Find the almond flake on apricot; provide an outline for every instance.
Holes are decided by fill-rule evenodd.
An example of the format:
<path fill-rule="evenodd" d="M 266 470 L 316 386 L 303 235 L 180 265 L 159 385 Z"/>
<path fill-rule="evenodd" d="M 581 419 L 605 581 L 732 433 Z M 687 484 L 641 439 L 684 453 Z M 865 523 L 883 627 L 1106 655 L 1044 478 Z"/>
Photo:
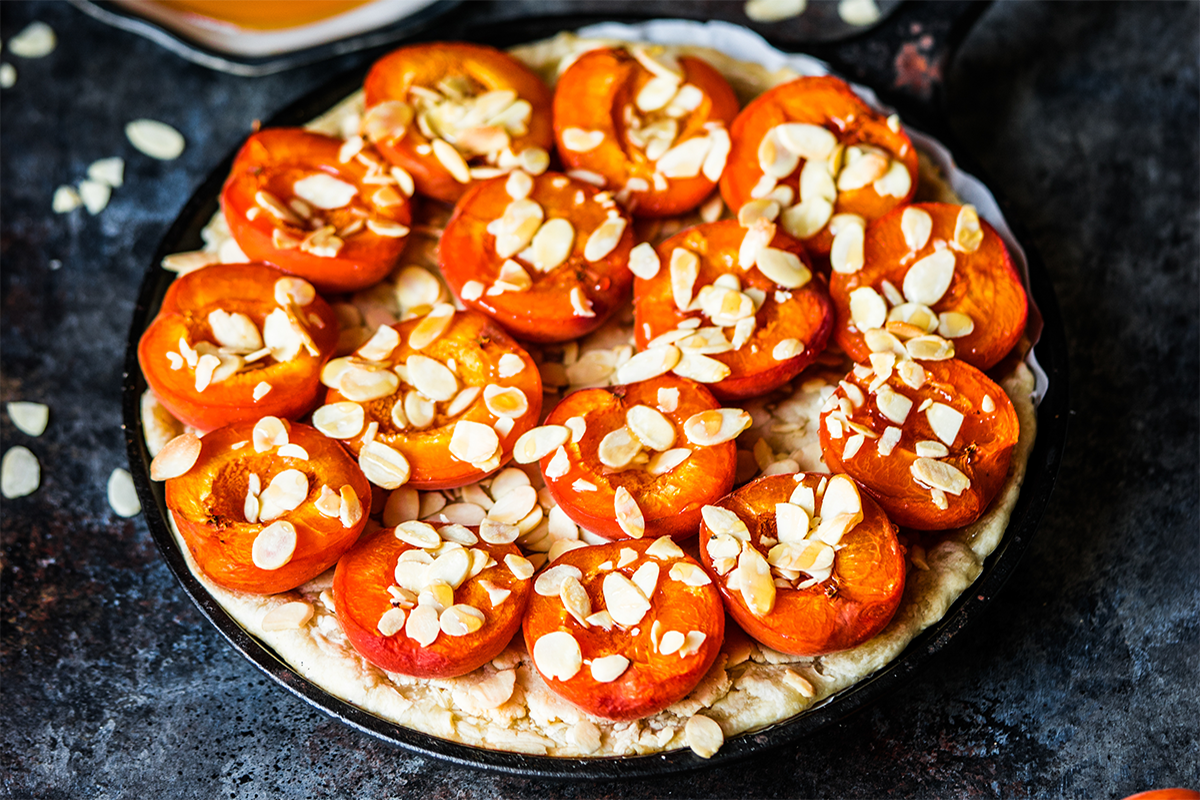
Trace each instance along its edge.
<path fill-rule="evenodd" d="M 787 233 L 797 238 L 804 239 L 810 238 L 822 229 L 829 221 L 833 214 L 834 206 L 830 201 L 822 197 L 803 198 L 799 203 L 785 210 L 779 218 L 779 222 Z"/>
<path fill-rule="evenodd" d="M 475 465 L 485 463 L 496 454 L 500 447 L 499 438 L 494 429 L 487 425 L 473 421 L 459 419 L 454 425 L 454 429 L 449 445 L 450 454 L 460 460 Z"/>
<path fill-rule="evenodd" d="M 775 606 L 776 590 L 771 575 L 771 569 L 765 558 L 752 546 L 747 543 L 742 549 L 738 558 L 737 575 L 738 589 L 744 602 L 753 615 L 761 618 L 769 615 Z"/>
<path fill-rule="evenodd" d="M 403 630 L 406 622 L 407 614 L 405 610 L 397 607 L 389 609 L 382 614 L 377 624 L 377 629 L 381 635 L 388 637 L 393 636 Z"/>
<path fill-rule="evenodd" d="M 952 446 L 957 437 L 964 418 L 963 414 L 951 407 L 942 403 L 935 402 L 925 411 L 926 417 L 935 435 L 948 446 Z"/>
<path fill-rule="evenodd" d="M 670 345 L 653 347 L 636 354 L 616 371 L 616 378 L 619 383 L 626 384 L 644 381 L 669 372 L 678 364 L 681 357 L 681 352 L 677 347 Z"/>
<path fill-rule="evenodd" d="M 907 196 L 912 186 L 912 178 L 906 166 L 900 161 L 892 160 L 883 176 L 873 182 L 874 191 L 881 196 L 890 196 L 900 198 Z"/>
<path fill-rule="evenodd" d="M 650 609 L 651 605 L 640 588 L 623 574 L 616 572 L 606 574 L 602 584 L 602 592 L 607 610 L 614 621 L 618 624 L 628 628 L 638 624 Z"/>
<path fill-rule="evenodd" d="M 606 257 L 614 250 L 622 237 L 626 227 L 626 221 L 623 217 L 617 216 L 608 218 L 589 235 L 584 250 L 584 256 L 587 261 L 594 262 Z"/>
<path fill-rule="evenodd" d="M 794 289 L 802 287 L 810 281 L 812 276 L 811 272 L 798 256 L 791 252 L 770 247 L 764 247 L 759 250 L 756 260 L 756 265 L 760 272 L 775 283 L 788 289 Z"/>
<path fill-rule="evenodd" d="M 917 261 L 908 269 L 903 282 L 903 294 L 907 301 L 932 306 L 938 302 L 948 289 L 953 279 L 955 266 L 954 252 L 948 248 L 943 248 Z"/>
<path fill-rule="evenodd" d="M 639 539 L 645 535 L 645 521 L 641 510 L 636 501 L 624 486 L 619 486 L 616 491 L 614 497 L 614 508 L 616 520 L 622 531 L 632 538 Z"/>
<path fill-rule="evenodd" d="M 725 535 L 741 541 L 749 541 L 750 535 L 745 523 L 733 512 L 720 506 L 706 505 L 701 508 L 703 523 L 717 536 Z"/>
<path fill-rule="evenodd" d="M 412 471 L 407 460 L 400 452 L 389 446 L 377 441 L 370 441 L 363 445 L 359 454 L 359 466 L 370 482 L 384 489 L 395 489 L 407 482 Z"/>
<path fill-rule="evenodd" d="M 669 571 L 669 577 L 673 580 L 683 583 L 688 586 L 697 587 L 708 585 L 712 582 L 705 572 L 701 569 L 692 564 L 684 562 L 679 562 L 672 565 Z"/>
<path fill-rule="evenodd" d="M 574 677 L 582 666 L 582 655 L 579 644 L 568 631 L 554 631 L 539 638 L 534 645 L 532 654 L 535 665 L 540 672 L 550 679 L 566 681 Z"/>
<path fill-rule="evenodd" d="M 952 342 L 935 335 L 927 335 L 912 338 L 905 342 L 904 346 L 909 356 L 913 359 L 935 361 L 946 360 L 954 357 L 955 349 Z"/>
<path fill-rule="evenodd" d="M 980 245 L 984 235 L 976 209 L 971 205 L 964 205 L 960 210 L 956 220 L 954 235 L 954 242 L 957 247 L 965 252 L 974 252 Z"/>
<path fill-rule="evenodd" d="M 274 571 L 289 563 L 294 553 L 297 542 L 297 536 L 295 528 L 290 522 L 279 520 L 263 528 L 255 538 L 252 547 L 252 561 L 255 566 L 263 570 Z"/>
<path fill-rule="evenodd" d="M 851 317 L 854 324 L 860 331 L 864 331 L 882 328 L 886 322 L 887 310 L 887 303 L 872 287 L 860 287 L 850 293 L 849 301 Z"/>
<path fill-rule="evenodd" d="M 664 451 L 670 449 L 675 440 L 676 434 L 674 427 L 671 423 L 662 413 L 655 409 L 644 405 L 638 405 L 629 409 L 626 414 L 626 425 L 641 444 L 653 450 Z"/>
<path fill-rule="evenodd" d="M 699 412 L 689 417 L 684 424 L 684 433 L 689 442 L 699 445 L 710 446 L 733 440 L 753 423 L 749 413 L 742 409 L 732 408 L 721 408 Z"/>
<path fill-rule="evenodd" d="M 569 429 L 563 426 L 553 425 L 537 426 L 519 437 L 514 447 L 513 456 L 517 463 L 526 464 L 533 463 L 538 461 L 567 442 L 571 435 Z"/>
<path fill-rule="evenodd" d="M 947 463 L 928 458 L 917 458 L 910 467 L 910 472 L 919 483 L 934 489 L 957 496 L 970 487 L 971 483 L 969 478 L 962 472 L 953 466 Z"/>
<path fill-rule="evenodd" d="M 908 207 L 903 212 L 901 218 L 901 230 L 909 250 L 915 252 L 923 248 L 929 240 L 932 230 L 932 219 L 928 212 L 916 207 Z"/>

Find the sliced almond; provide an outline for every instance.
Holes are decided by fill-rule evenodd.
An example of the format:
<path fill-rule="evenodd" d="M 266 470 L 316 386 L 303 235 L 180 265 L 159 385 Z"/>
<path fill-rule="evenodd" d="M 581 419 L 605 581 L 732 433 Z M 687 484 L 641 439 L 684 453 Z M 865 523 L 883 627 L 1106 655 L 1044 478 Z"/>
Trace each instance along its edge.
<path fill-rule="evenodd" d="M 169 441 L 152 460 L 150 467 L 150 478 L 156 481 L 164 481 L 184 475 L 193 467 L 201 452 L 202 446 L 201 439 L 192 433 L 184 433 Z"/>
<path fill-rule="evenodd" d="M 875 396 L 876 404 L 883 416 L 898 425 L 903 425 L 913 405 L 913 401 L 909 398 L 894 391 L 885 384 L 879 388 Z"/>
<path fill-rule="evenodd" d="M 620 677 L 628 667 L 630 663 L 629 659 L 619 654 L 613 654 L 608 656 L 593 659 L 590 668 L 592 678 L 599 683 L 610 683 Z"/>
<path fill-rule="evenodd" d="M 772 357 L 777 361 L 785 361 L 796 357 L 804 352 L 805 348 L 804 344 L 798 340 L 793 338 L 787 338 L 779 341 L 772 349 Z"/>
<path fill-rule="evenodd" d="M 785 210 L 779 218 L 779 222 L 786 232 L 797 238 L 804 239 L 810 238 L 820 231 L 829 221 L 833 214 L 834 206 L 829 200 L 819 197 L 803 198 L 801 202 Z"/>
<path fill-rule="evenodd" d="M 670 472 L 689 458 L 692 452 L 689 448 L 682 447 L 671 449 L 652 455 L 646 465 L 646 469 L 651 475 L 658 476 L 664 475 Z"/>
<path fill-rule="evenodd" d="M 849 303 L 852 321 L 859 331 L 864 331 L 881 328 L 885 325 L 887 317 L 887 305 L 883 298 L 871 287 L 859 287 L 850 293 Z"/>
<path fill-rule="evenodd" d="M 851 191 L 862 188 L 883 177 L 887 173 L 889 165 L 889 159 L 887 155 L 872 151 L 863 152 L 860 148 L 852 147 L 847 149 L 847 162 L 838 176 L 837 185 L 838 191 Z M 857 157 L 852 157 L 852 151 L 857 151 L 862 154 Z"/>
<path fill-rule="evenodd" d="M 632 538 L 638 539 L 645 535 L 645 521 L 641 510 L 636 501 L 624 486 L 619 486 L 615 492 L 614 501 L 615 516 L 621 530 Z"/>
<path fill-rule="evenodd" d="M 687 310 L 691 304 L 694 284 L 699 272 L 699 259 L 693 252 L 681 247 L 676 247 L 672 252 L 669 266 L 671 282 L 672 294 L 677 308 L 682 311 Z"/>
<path fill-rule="evenodd" d="M 641 242 L 630 251 L 629 262 L 630 271 L 637 277 L 645 280 L 649 280 L 656 276 L 660 268 L 660 260 L 654 247 L 649 242 Z"/>
<path fill-rule="evenodd" d="M 546 221 L 532 238 L 531 245 L 531 262 L 535 268 L 542 272 L 549 272 L 567 260 L 574 246 L 575 232 L 573 227 L 567 219 L 555 218 Z"/>
<path fill-rule="evenodd" d="M 582 317 L 594 317 L 595 313 L 590 300 L 582 287 L 576 286 L 570 290 L 569 297 L 573 310 L 575 316 Z"/>
<path fill-rule="evenodd" d="M 700 174 L 713 143 L 709 136 L 696 136 L 676 145 L 664 153 L 656 162 L 657 173 L 668 179 L 693 178 Z"/>
<path fill-rule="evenodd" d="M 707 356 L 689 352 L 681 352 L 680 361 L 671 369 L 675 374 L 702 383 L 717 383 L 729 376 L 731 369 L 723 363 Z"/>
<path fill-rule="evenodd" d="M 957 438 L 959 431 L 964 420 L 964 415 L 948 405 L 935 402 L 925 410 L 926 417 L 935 435 L 948 446 L 952 446 Z"/>
<path fill-rule="evenodd" d="M 582 666 L 582 655 L 579 644 L 568 631 L 554 631 L 539 638 L 534 645 L 532 655 L 535 665 L 540 672 L 549 679 L 565 681 L 574 677 Z"/>
<path fill-rule="evenodd" d="M 618 572 L 611 572 L 605 576 L 602 585 L 602 591 L 607 611 L 616 623 L 627 628 L 638 624 L 650 609 L 650 603 L 641 590 L 626 576 Z"/>
<path fill-rule="evenodd" d="M 407 460 L 400 452 L 389 446 L 377 441 L 371 441 L 363 444 L 359 454 L 359 466 L 370 482 L 384 489 L 395 489 L 407 482 L 412 470 Z"/>
<path fill-rule="evenodd" d="M 966 475 L 950 464 L 928 458 L 917 458 L 910 467 L 911 474 L 922 484 L 949 494 L 957 496 L 970 487 L 971 483 Z"/>
<path fill-rule="evenodd" d="M 954 234 L 954 243 L 965 252 L 974 252 L 980 246 L 984 235 L 976 209 L 971 205 L 962 206 L 956 219 L 956 224 Z"/>
<path fill-rule="evenodd" d="M 738 557 L 737 576 L 738 591 L 751 613 L 760 618 L 769 615 L 774 608 L 776 596 L 776 588 L 772 579 L 770 566 L 766 560 L 754 547 L 746 543 Z"/>
<path fill-rule="evenodd" d="M 903 211 L 901 218 L 901 230 L 909 250 L 913 252 L 920 250 L 928 243 L 932 230 L 932 219 L 928 212 L 914 206 L 910 206 Z"/>
<path fill-rule="evenodd" d="M 794 289 L 802 287 L 811 280 L 812 275 L 809 269 L 797 255 L 791 252 L 770 247 L 760 248 L 756 261 L 756 265 L 760 272 L 775 283 L 788 289 Z"/>
<path fill-rule="evenodd" d="M 835 205 L 837 200 L 837 189 L 829 162 L 821 160 L 807 160 L 801 170 L 799 181 L 800 198 L 804 200 L 822 198 Z"/>
<path fill-rule="evenodd" d="M 279 520 L 263 528 L 254 539 L 252 546 L 252 562 L 257 568 L 271 571 L 279 569 L 289 563 L 294 553 L 297 542 L 297 536 L 295 528 L 290 522 Z"/>
<path fill-rule="evenodd" d="M 701 508 L 703 522 L 711 532 L 718 536 L 728 536 L 739 541 L 749 541 L 750 534 L 743 520 L 734 512 L 719 506 L 707 505 Z M 719 551 L 719 555 L 714 555 L 709 547 L 711 556 L 718 557 L 737 554 Z"/>
<path fill-rule="evenodd" d="M 460 419 L 455 423 L 449 446 L 450 454 L 460 460 L 476 465 L 482 464 L 492 458 L 500 448 L 499 438 L 495 430 L 489 426 L 473 421 Z"/>
<path fill-rule="evenodd" d="M 826 161 L 833 152 L 839 141 L 834 133 L 820 126 L 806 123 L 788 123 L 776 126 L 773 130 L 776 138 L 783 146 L 796 155 L 807 160 Z"/>
<path fill-rule="evenodd" d="M 570 430 L 563 426 L 553 425 L 534 427 L 519 438 L 514 446 L 513 457 L 516 462 L 522 464 L 535 463 L 567 442 L 571 435 Z"/>
<path fill-rule="evenodd" d="M 881 196 L 889 196 L 903 198 L 908 195 L 912 187 L 912 177 L 907 168 L 901 161 L 891 160 L 886 171 L 883 176 L 873 182 L 874 191 Z"/>
<path fill-rule="evenodd" d="M 938 361 L 953 358 L 955 354 L 955 349 L 953 343 L 938 336 L 928 335 L 913 338 L 904 343 L 904 347 L 911 358 L 921 360 Z"/>
<path fill-rule="evenodd" d="M 669 450 L 675 441 L 676 433 L 673 425 L 662 413 L 655 409 L 644 405 L 638 405 L 629 409 L 626 414 L 626 425 L 640 443 L 646 447 L 658 451 Z"/>
<path fill-rule="evenodd" d="M 455 181 L 465 184 L 471 181 L 468 165 L 456 148 L 444 140 L 434 138 L 431 143 L 433 154 Z"/>
<path fill-rule="evenodd" d="M 961 338 L 972 333 L 975 326 L 974 321 L 969 315 L 959 312 L 952 311 L 939 313 L 937 330 L 938 334 L 947 339 Z"/>
<path fill-rule="evenodd" d="M 587 619 L 592 613 L 590 597 L 578 578 L 572 575 L 567 575 L 562 581 L 559 588 L 559 597 L 567 611 L 583 626 L 587 626 Z"/>
<path fill-rule="evenodd" d="M 799 163 L 799 157 L 795 152 L 781 143 L 776 134 L 776 129 L 772 128 L 761 138 L 757 153 L 758 165 L 763 173 L 777 179 L 781 179 L 790 175 L 797 167 Z"/>
<path fill-rule="evenodd" d="M 684 424 L 684 433 L 689 442 L 699 445 L 710 446 L 733 440 L 744 430 L 751 426 L 752 419 L 749 413 L 742 409 L 733 408 L 710 409 L 693 415 Z"/>
<path fill-rule="evenodd" d="M 418 354 L 410 355 L 406 362 L 409 383 L 423 395 L 436 402 L 444 402 L 453 399 L 459 390 L 458 378 L 446 365 L 434 359 Z"/>
<path fill-rule="evenodd" d="M 620 216 L 610 216 L 588 236 L 584 251 L 584 256 L 587 261 L 594 262 L 606 257 L 614 250 L 622 238 L 627 224 L 625 219 Z M 655 254 L 655 263 L 658 258 Z"/>
<path fill-rule="evenodd" d="M 433 605 L 420 605 L 409 613 L 404 629 L 406 636 L 422 647 L 427 647 L 436 640 L 440 632 L 440 627 L 438 611 Z"/>
<path fill-rule="evenodd" d="M 681 357 L 681 352 L 677 347 L 670 345 L 652 347 L 635 355 L 618 369 L 616 373 L 616 378 L 619 383 L 626 384 L 648 380 L 668 372 L 678 364 Z"/>
<path fill-rule="evenodd" d="M 181 154 L 185 146 L 184 137 L 176 130 L 165 123 L 148 119 L 138 119 L 128 123 L 125 127 L 125 134 L 132 145 L 142 153 L 158 160 L 173 160 Z"/>
<path fill-rule="evenodd" d="M 621 469 L 627 466 L 638 454 L 643 446 L 628 427 L 623 426 L 611 431 L 602 438 L 597 451 L 597 456 L 602 464 L 613 469 Z"/>
<path fill-rule="evenodd" d="M 915 262 L 905 275 L 903 286 L 904 297 L 910 302 L 931 306 L 937 303 L 948 289 L 954 277 L 955 260 L 954 251 L 944 248 Z"/>
<path fill-rule="evenodd" d="M 393 140 L 404 136 L 414 116 L 412 107 L 401 101 L 392 100 L 378 103 L 367 109 L 363 117 L 361 129 L 370 141 L 374 143 Z"/>
<path fill-rule="evenodd" d="M 300 629 L 306 626 L 313 616 L 313 608 L 310 603 L 302 601 L 294 601 L 281 604 L 272 609 L 262 618 L 261 625 L 263 630 L 269 632 Z"/>

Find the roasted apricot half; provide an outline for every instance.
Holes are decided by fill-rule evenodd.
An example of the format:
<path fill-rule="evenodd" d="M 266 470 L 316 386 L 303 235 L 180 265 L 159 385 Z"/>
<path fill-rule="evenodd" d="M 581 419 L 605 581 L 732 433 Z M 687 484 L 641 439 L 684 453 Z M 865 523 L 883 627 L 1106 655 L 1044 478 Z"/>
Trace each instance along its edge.
<path fill-rule="evenodd" d="M 313 424 L 328 436 L 342 441 L 359 459 L 360 466 L 373 484 L 388 490 L 407 484 L 423 490 L 454 488 L 480 480 L 508 463 L 517 439 L 536 424 L 542 405 L 541 379 L 532 358 L 493 321 L 474 311 L 456 312 L 451 305 L 438 304 L 425 316 L 381 328 L 352 355 L 333 360 L 326 366 L 321 379 L 329 388 L 323 405 L 313 413 Z"/>
<path fill-rule="evenodd" d="M 745 107 L 731 126 L 732 148 L 721 183 L 721 195 L 735 212 L 754 199 L 774 203 L 782 227 L 805 244 L 814 255 L 829 255 L 835 233 L 856 223 L 859 228 L 912 199 L 917 187 L 917 153 L 895 117 L 886 118 L 862 101 L 844 81 L 830 76 L 800 78 L 768 90 Z"/>
<path fill-rule="evenodd" d="M 521 170 L 507 176 L 476 184 L 459 201 L 439 245 L 439 265 L 448 283 L 465 305 L 489 315 L 520 339 L 542 342 L 558 342 L 576 339 L 598 328 L 627 297 L 634 278 L 627 265 L 634 238 L 631 222 L 611 197 L 588 184 L 554 172 L 532 177 Z"/>
<path fill-rule="evenodd" d="M 1021 338 L 1027 319 L 1027 296 L 1006 245 L 988 223 L 979 219 L 974 207 L 938 203 L 923 203 L 896 209 L 868 226 L 863 244 L 861 263 L 835 264 L 830 289 L 837 311 L 836 340 L 855 361 L 865 363 L 874 349 L 889 351 L 893 345 L 891 339 L 867 332 L 886 330 L 903 341 L 936 335 L 950 342 L 952 348 L 933 341 L 929 343 L 982 370 L 999 362 Z"/>
<path fill-rule="evenodd" d="M 422 678 L 450 678 L 471 672 L 497 656 L 507 646 L 521 624 L 532 584 L 533 567 L 512 542 L 485 541 L 476 528 L 411 521 L 376 531 L 349 550 L 338 562 L 332 589 L 339 622 L 354 649 L 373 665 L 390 672 Z"/>
<path fill-rule="evenodd" d="M 340 139 L 292 127 L 262 130 L 252 135 L 238 153 L 220 198 L 229 229 L 241 250 L 251 259 L 269 263 L 289 273 L 304 277 L 325 292 L 354 291 L 375 284 L 390 273 L 405 246 L 412 214 L 408 198 L 379 156 L 369 148 L 351 154 Z"/>
<path fill-rule="evenodd" d="M 593 49 L 579 56 L 558 79 L 554 96 L 554 125 L 559 155 L 568 167 L 596 175 L 619 196 L 636 217 L 661 217 L 681 214 L 698 206 L 712 191 L 721 175 L 731 148 L 728 128 L 738 111 L 738 101 L 726 79 L 705 61 L 693 56 L 674 57 L 655 49 L 637 47 Z"/>
<path fill-rule="evenodd" d="M 727 493 L 732 485 L 736 467 L 735 437 L 751 423 L 749 415 L 741 409 L 722 408 L 703 386 L 671 375 L 663 375 L 643 382 L 577 391 L 567 396 L 551 411 L 544 425 L 531 431 L 517 447 L 516 460 L 530 462 L 540 458 L 542 472 L 551 495 L 570 518 L 585 529 L 610 540 L 673 536 L 680 539 L 692 537 L 699 526 L 699 508 Z"/>
<path fill-rule="evenodd" d="M 984 512 L 1004 482 L 1019 433 L 1019 422 L 1012 404 L 1003 389 L 974 367 L 956 359 L 918 362 L 883 353 L 871 355 L 871 366 L 858 365 L 839 385 L 822 410 L 820 436 L 824 460 L 831 470 L 848 473 L 881 504 L 891 519 L 902 526 L 924 530 L 941 530 L 970 524 Z"/>
<path fill-rule="evenodd" d="M 339 337 L 336 314 L 308 282 L 262 264 L 211 265 L 178 277 L 168 288 L 158 313 L 139 341 L 137 359 L 155 397 L 178 419 L 204 432 L 234 422 L 273 416 L 295 419 L 310 411 L 321 391 L 319 376 L 323 365 L 333 354 Z"/>
<path fill-rule="evenodd" d="M 855 647 L 881 632 L 894 616 L 904 592 L 906 565 L 895 527 L 879 505 L 861 492 L 849 476 L 798 473 L 761 477 L 704 510 L 699 549 L 705 566 L 717 579 L 717 585 L 732 616 L 750 636 L 776 650 L 800 656 L 817 656 Z"/>
<path fill-rule="evenodd" d="M 774 222 L 758 217 L 745 228 L 737 219 L 701 224 L 674 235 L 655 248 L 640 244 L 630 258 L 635 274 L 635 335 L 640 350 L 659 353 L 676 374 L 702 382 L 721 400 L 739 400 L 769 392 L 794 378 L 824 350 L 835 319 L 824 277 L 814 274 L 808 257 L 799 241 L 777 230 Z"/>
<path fill-rule="evenodd" d="M 178 530 L 200 570 L 215 583 L 233 590 L 269 594 L 291 590 L 327 570 L 356 541 L 366 524 L 371 495 L 368 481 L 342 446 L 308 426 L 268 416 L 253 422 L 240 422 L 211 431 L 201 439 L 189 433 L 172 440 L 159 452 L 151 466 L 152 478 L 166 480 L 166 502 Z"/>
<path fill-rule="evenodd" d="M 392 52 L 375 63 L 364 82 L 366 108 L 361 131 L 390 162 L 410 174 L 419 193 L 451 204 L 475 181 L 517 168 L 539 174 L 547 168 L 553 140 L 550 90 L 535 73 L 512 56 L 490 47 L 460 42 L 439 42 L 408 46 Z"/>
<path fill-rule="evenodd" d="M 614 720 L 631 720 L 654 714 L 686 696 L 706 674 L 720 650 L 724 634 L 724 614 L 720 597 L 709 576 L 669 538 L 580 547 L 566 552 L 538 574 L 523 623 L 524 640 L 537 670 L 552 691 L 590 714 Z"/>

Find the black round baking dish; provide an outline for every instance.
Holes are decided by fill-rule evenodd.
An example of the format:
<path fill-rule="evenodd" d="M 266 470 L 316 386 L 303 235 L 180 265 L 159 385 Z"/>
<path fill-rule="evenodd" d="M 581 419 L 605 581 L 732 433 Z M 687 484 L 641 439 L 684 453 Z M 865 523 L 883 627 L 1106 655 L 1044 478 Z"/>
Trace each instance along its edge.
<path fill-rule="evenodd" d="M 271 650 L 237 624 L 192 575 L 167 525 L 163 486 L 149 481 L 149 456 L 141 434 L 140 398 L 146 387 L 137 364 L 137 341 L 155 314 L 174 275 L 158 267 L 163 255 L 200 247 L 200 231 L 217 209 L 219 192 L 232 162 L 232 152 L 201 184 L 164 237 L 140 287 L 127 345 L 123 393 L 123 424 L 131 468 L 150 530 L 169 567 L 208 620 L 249 660 L 279 684 L 322 711 L 366 733 L 415 753 L 458 764 L 533 777 L 605 779 L 659 776 L 730 763 L 803 738 L 897 691 L 980 615 L 1014 570 L 1034 535 L 1052 489 L 1065 442 L 1068 403 L 1066 345 L 1057 303 L 1047 271 L 1024 232 L 1008 218 L 1028 260 L 1031 297 L 1041 315 L 1041 330 L 1033 352 L 1050 382 L 1038 408 L 1038 436 L 1028 464 L 1027 476 L 1002 542 L 986 561 L 981 575 L 940 621 L 916 637 L 899 656 L 876 673 L 797 716 L 753 732 L 730 738 L 714 757 L 705 761 L 687 749 L 656 755 L 591 758 L 559 758 L 487 750 L 444 740 L 391 723 L 338 699 L 298 675 Z M 519 20 L 439 31 L 439 38 L 467 39 L 504 47 L 592 24 L 597 18 L 574 16 Z M 331 81 L 266 121 L 269 126 L 300 125 L 322 113 L 361 85 L 366 66 Z M 948 138 L 937 104 L 937 90 L 915 93 L 877 84 L 880 96 L 941 139 L 959 164 L 972 163 Z M 863 39 L 894 50 L 898 46 L 894 32 L 913 29 L 904 8 Z M 976 15 L 972 4 L 952 19 L 938 18 L 943 38 L 938 41 L 944 59 L 964 27 L 965 14 Z M 851 41 L 850 53 L 865 45 Z M 828 59 L 837 51 L 821 52 Z"/>

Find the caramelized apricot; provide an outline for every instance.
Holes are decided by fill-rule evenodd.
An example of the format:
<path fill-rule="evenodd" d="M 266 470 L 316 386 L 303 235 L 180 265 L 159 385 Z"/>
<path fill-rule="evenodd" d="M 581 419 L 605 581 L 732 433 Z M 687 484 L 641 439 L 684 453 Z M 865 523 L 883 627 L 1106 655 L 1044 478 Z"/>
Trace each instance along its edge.
<path fill-rule="evenodd" d="M 372 664 L 389 672 L 424 678 L 451 678 L 471 672 L 496 657 L 507 645 L 520 626 L 531 588 L 533 568 L 514 544 L 480 541 L 477 528 L 408 521 L 395 528 L 382 528 L 351 548 L 338 562 L 332 591 L 340 625 L 355 650 Z"/>
<path fill-rule="evenodd" d="M 863 494 L 848 476 L 798 473 L 761 477 L 705 509 L 699 548 L 704 565 L 715 577 L 729 613 L 750 636 L 773 649 L 799 656 L 823 655 L 857 646 L 879 633 L 894 616 L 903 594 L 906 564 L 895 528 L 879 505 Z"/>
<path fill-rule="evenodd" d="M 860 365 L 843 380 L 822 411 L 820 433 L 823 458 L 831 470 L 847 472 L 878 501 L 893 521 L 903 526 L 924 530 L 939 530 L 969 525 L 985 511 L 1005 480 L 1020 427 L 1013 405 L 1003 389 L 974 367 L 959 360 L 925 361 L 897 360 L 893 354 L 873 354 L 874 369 Z"/>
<path fill-rule="evenodd" d="M 668 538 L 647 541 L 618 542 L 575 549 L 563 554 L 537 576 L 523 624 L 525 643 L 542 678 L 553 692 L 591 714 L 613 720 L 634 720 L 657 712 L 686 696 L 708 672 L 720 649 L 724 633 L 724 615 L 719 595 L 702 568 Z"/>
<path fill-rule="evenodd" d="M 169 286 L 157 315 L 138 342 L 139 365 L 157 399 L 178 419 L 204 432 L 236 421 L 256 420 L 265 415 L 296 419 L 312 408 L 320 392 L 319 371 L 334 352 L 339 335 L 335 313 L 308 283 L 262 264 L 211 265 L 179 277 Z"/>
<path fill-rule="evenodd" d="M 424 490 L 455 488 L 482 479 L 510 460 L 516 440 L 538 422 L 542 399 L 540 375 L 532 359 L 493 321 L 474 311 L 456 312 L 450 305 L 438 305 L 428 315 L 381 328 L 354 355 L 329 362 L 321 379 L 329 386 L 324 405 L 314 413 L 314 425 L 341 441 L 356 455 L 371 482 L 390 490 L 406 483 Z"/>
<path fill-rule="evenodd" d="M 239 422 L 210 432 L 201 439 L 198 455 L 189 470 L 166 481 L 166 502 L 178 530 L 202 573 L 224 588 L 270 595 L 293 589 L 327 570 L 357 539 L 367 522 L 371 493 L 367 479 L 339 444 L 308 426 L 269 416 L 254 422 Z"/>
<path fill-rule="evenodd" d="M 323 292 L 355 291 L 376 283 L 390 273 L 405 246 L 411 215 L 410 202 L 372 148 L 365 148 L 344 158 L 342 140 L 302 129 L 280 128 L 261 130 L 250 137 L 239 152 L 221 194 L 221 204 L 232 236 L 248 258 L 269 263 L 285 271 L 308 279 Z"/>
<path fill-rule="evenodd" d="M 363 133 L 389 161 L 410 174 L 419 193 L 453 204 L 475 181 L 517 168 L 539 173 L 547 168 L 553 140 L 550 90 L 535 73 L 513 57 L 492 47 L 460 42 L 436 42 L 403 47 L 381 58 L 371 69 L 364 82 L 366 111 L 363 121 Z"/>
<path fill-rule="evenodd" d="M 692 537 L 699 526 L 699 508 L 726 493 L 732 485 L 736 466 L 735 436 L 750 424 L 749 416 L 739 409 L 722 410 L 709 392 L 701 385 L 668 374 L 637 383 L 576 391 L 565 398 L 551 411 L 544 424 L 565 427 L 572 433 L 570 439 L 540 460 L 548 490 L 570 518 L 587 530 L 611 540 L 671 536 L 680 539 Z M 723 410 L 732 418 L 724 420 Z"/>
<path fill-rule="evenodd" d="M 844 81 L 830 76 L 799 78 L 766 91 L 743 109 L 731 127 L 732 145 L 728 166 L 721 180 L 721 195 L 735 212 L 754 198 L 776 202 L 782 228 L 802 240 L 811 254 L 823 256 L 829 253 L 834 239 L 830 221 L 848 224 L 852 218 L 837 215 L 854 215 L 861 226 L 910 201 L 917 188 L 917 155 L 904 129 L 863 102 Z"/>
<path fill-rule="evenodd" d="M 568 167 L 600 175 L 607 187 L 617 192 L 636 217 L 661 217 L 681 214 L 698 206 L 712 191 L 725 166 L 730 144 L 727 128 L 739 110 L 735 95 L 724 77 L 699 57 L 685 56 L 676 59 L 644 49 L 606 48 L 591 50 L 579 56 L 559 78 L 554 95 L 554 126 L 559 155 Z"/>
<path fill-rule="evenodd" d="M 810 261 L 801 244 L 763 218 L 747 230 L 736 219 L 698 225 L 672 236 L 656 248 L 651 270 L 642 271 L 635 282 L 635 333 L 639 349 L 667 346 L 680 348 L 682 365 L 675 371 L 704 382 L 717 398 L 734 401 L 766 393 L 788 382 L 816 359 L 826 345 L 835 318 L 824 278 L 812 272 Z M 745 266 L 749 252 L 757 265 Z"/>
<path fill-rule="evenodd" d="M 921 203 L 894 210 L 867 227 L 864 244 L 864 264 L 860 270 L 844 273 L 833 270 L 830 290 L 837 309 L 836 341 L 856 361 L 865 363 L 872 351 L 863 334 L 872 326 L 897 329 L 910 335 L 937 334 L 953 343 L 955 357 L 983 370 L 999 362 L 1020 339 L 1027 320 L 1027 297 L 1011 257 L 996 231 L 985 221 L 979 219 L 973 207 L 938 203 Z"/>
<path fill-rule="evenodd" d="M 439 265 L 449 285 L 465 304 L 492 317 L 521 339 L 542 342 L 574 340 L 598 328 L 627 297 L 634 278 L 627 265 L 633 242 L 633 225 L 611 197 L 590 185 L 553 172 L 531 178 L 521 171 L 509 176 L 478 183 L 463 196 L 445 230 L 439 249 Z"/>

